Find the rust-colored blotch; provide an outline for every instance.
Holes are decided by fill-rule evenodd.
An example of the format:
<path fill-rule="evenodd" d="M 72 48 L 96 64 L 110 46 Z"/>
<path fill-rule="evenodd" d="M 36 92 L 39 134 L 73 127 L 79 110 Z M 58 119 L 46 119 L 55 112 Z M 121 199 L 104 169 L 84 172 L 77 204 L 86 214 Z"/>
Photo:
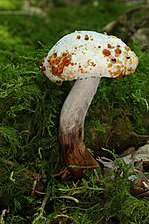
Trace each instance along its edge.
<path fill-rule="evenodd" d="M 122 77 L 122 73 L 121 69 L 116 70 L 118 71 L 112 72 L 110 69 L 109 72 L 112 78 L 113 77 L 120 77 L 118 78 Z"/>
<path fill-rule="evenodd" d="M 45 65 L 44 67 L 43 64 L 44 59 L 42 59 L 39 65 L 40 68 L 43 72 L 46 71 Z"/>
<path fill-rule="evenodd" d="M 49 57 L 48 62 L 50 67 L 52 71 L 52 73 L 54 76 L 58 76 L 60 77 L 63 72 L 64 67 L 68 67 L 69 64 L 72 64 L 71 59 L 71 55 L 67 52 L 65 52 L 61 55 L 63 56 L 57 56 L 57 53 L 54 53 Z"/>
<path fill-rule="evenodd" d="M 119 78 L 123 77 L 121 69 L 118 69 L 115 73 L 114 71 L 114 76 L 118 77 Z"/>
<path fill-rule="evenodd" d="M 79 35 L 77 35 L 77 39 L 80 39 L 82 37 Z"/>
<path fill-rule="evenodd" d="M 107 47 L 112 49 L 113 48 L 115 47 L 110 44 L 108 44 Z"/>
<path fill-rule="evenodd" d="M 57 57 L 57 53 L 53 53 L 52 57 L 53 55 L 53 58 L 55 58 Z"/>
<path fill-rule="evenodd" d="M 125 50 L 128 51 L 130 51 L 130 48 L 127 46 L 125 46 Z"/>
<path fill-rule="evenodd" d="M 134 71 L 134 69 L 132 67 L 127 70 L 131 73 L 135 72 Z"/>
<path fill-rule="evenodd" d="M 122 52 L 118 47 L 115 51 L 115 56 L 118 57 Z"/>
<path fill-rule="evenodd" d="M 121 74 L 118 75 L 117 78 L 124 78 L 125 76 L 125 75 L 121 73 Z"/>
<path fill-rule="evenodd" d="M 40 68 L 44 73 L 46 70 L 45 66 L 41 65 L 40 64 Z"/>
<path fill-rule="evenodd" d="M 89 39 L 89 36 L 86 34 L 84 39 L 87 40 Z"/>
<path fill-rule="evenodd" d="M 55 63 L 57 66 L 60 62 L 60 59 L 56 58 Z"/>
<path fill-rule="evenodd" d="M 96 66 L 96 63 L 92 62 L 89 63 L 89 64 L 94 67 Z"/>
<path fill-rule="evenodd" d="M 105 49 L 101 52 L 106 56 L 110 56 L 111 54 L 111 52 L 107 49 Z"/>
<path fill-rule="evenodd" d="M 111 63 L 110 63 L 108 64 L 108 68 L 110 68 L 114 65 Z"/>

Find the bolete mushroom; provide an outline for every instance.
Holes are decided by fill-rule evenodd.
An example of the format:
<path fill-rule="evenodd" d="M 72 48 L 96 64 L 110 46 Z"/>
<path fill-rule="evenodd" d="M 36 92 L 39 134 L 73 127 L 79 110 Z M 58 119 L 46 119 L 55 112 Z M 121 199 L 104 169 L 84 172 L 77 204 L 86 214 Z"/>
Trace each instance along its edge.
<path fill-rule="evenodd" d="M 138 63 L 138 59 L 135 53 L 123 42 L 118 38 L 114 36 L 99 33 L 92 31 L 76 31 L 61 38 L 52 48 L 42 61 L 41 68 L 48 78 L 53 81 L 64 81 L 77 80 L 73 86 L 63 105 L 60 116 L 60 141 L 62 153 L 65 162 L 73 175 L 79 177 L 83 176 L 84 172 L 83 166 L 93 167 L 98 165 L 97 161 L 94 158 L 85 145 L 84 140 L 84 122 L 87 111 L 96 92 L 101 77 L 106 77 L 111 78 L 122 77 L 130 74 L 134 72 Z"/>

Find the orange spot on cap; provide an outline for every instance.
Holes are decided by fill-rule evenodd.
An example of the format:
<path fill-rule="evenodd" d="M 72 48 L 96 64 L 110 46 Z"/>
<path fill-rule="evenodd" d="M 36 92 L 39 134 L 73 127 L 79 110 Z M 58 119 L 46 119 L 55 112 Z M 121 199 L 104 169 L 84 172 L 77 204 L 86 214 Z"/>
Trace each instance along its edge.
<path fill-rule="evenodd" d="M 43 72 L 47 71 L 46 70 L 45 66 L 40 66 L 40 68 L 42 71 Z"/>
<path fill-rule="evenodd" d="M 111 44 L 108 44 L 107 46 L 108 48 L 112 48 Z"/>
<path fill-rule="evenodd" d="M 89 39 L 89 36 L 86 34 L 84 39 L 87 40 Z"/>
<path fill-rule="evenodd" d="M 105 49 L 101 52 L 106 56 L 112 55 L 111 54 L 111 52 L 107 49 Z"/>
<path fill-rule="evenodd" d="M 114 65 L 111 63 L 110 63 L 108 64 L 108 68 L 110 68 Z"/>
<path fill-rule="evenodd" d="M 53 58 L 56 58 L 57 57 L 57 53 L 53 53 Z"/>
<path fill-rule="evenodd" d="M 125 50 L 128 51 L 130 51 L 130 48 L 127 46 L 125 46 Z"/>
<path fill-rule="evenodd" d="M 62 78 L 63 69 L 66 69 L 64 68 L 69 66 L 68 65 L 72 63 L 71 60 L 71 56 L 68 52 L 67 50 L 66 52 L 62 53 L 62 55 L 60 56 L 56 56 L 58 55 L 54 53 L 49 57 L 48 62 L 50 67 L 52 71 L 52 73 L 54 76 L 58 76 L 58 77 Z"/>
<path fill-rule="evenodd" d="M 60 74 L 63 72 L 63 68 L 59 67 L 58 66 L 57 73 Z"/>
<path fill-rule="evenodd" d="M 118 57 L 122 52 L 118 47 L 115 51 L 115 56 Z"/>
<path fill-rule="evenodd" d="M 113 49 L 115 47 L 110 44 L 107 44 L 107 46 L 109 49 Z"/>

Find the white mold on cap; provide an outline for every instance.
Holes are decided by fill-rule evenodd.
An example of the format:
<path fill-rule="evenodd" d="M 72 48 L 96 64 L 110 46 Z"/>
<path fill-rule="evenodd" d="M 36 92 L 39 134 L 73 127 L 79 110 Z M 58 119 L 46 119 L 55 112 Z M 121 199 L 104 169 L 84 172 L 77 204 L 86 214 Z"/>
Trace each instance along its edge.
<path fill-rule="evenodd" d="M 130 74 L 134 72 L 136 68 L 138 63 L 138 59 L 135 53 L 120 39 L 114 36 L 110 36 L 105 34 L 98 33 L 93 31 L 77 31 L 72 33 L 65 36 L 58 41 L 48 53 L 48 55 L 42 60 L 41 67 L 46 76 L 53 81 L 58 81 L 71 80 L 82 79 L 90 77 L 110 77 L 108 78 L 122 77 Z"/>

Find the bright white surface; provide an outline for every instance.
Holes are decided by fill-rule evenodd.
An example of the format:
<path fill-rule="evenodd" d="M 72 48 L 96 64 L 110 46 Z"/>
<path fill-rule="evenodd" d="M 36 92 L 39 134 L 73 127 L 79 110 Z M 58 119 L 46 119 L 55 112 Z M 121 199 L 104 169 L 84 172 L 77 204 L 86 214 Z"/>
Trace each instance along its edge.
<path fill-rule="evenodd" d="M 112 78 L 119 77 L 130 74 L 134 72 L 138 64 L 138 59 L 134 52 L 130 50 L 124 42 L 118 38 L 114 36 L 110 36 L 92 31 L 77 31 L 67 35 L 60 39 L 53 47 L 48 54 L 43 60 L 42 64 L 43 70 L 47 77 L 53 81 L 62 81 L 67 80 L 82 79 L 90 77 L 107 77 Z"/>

